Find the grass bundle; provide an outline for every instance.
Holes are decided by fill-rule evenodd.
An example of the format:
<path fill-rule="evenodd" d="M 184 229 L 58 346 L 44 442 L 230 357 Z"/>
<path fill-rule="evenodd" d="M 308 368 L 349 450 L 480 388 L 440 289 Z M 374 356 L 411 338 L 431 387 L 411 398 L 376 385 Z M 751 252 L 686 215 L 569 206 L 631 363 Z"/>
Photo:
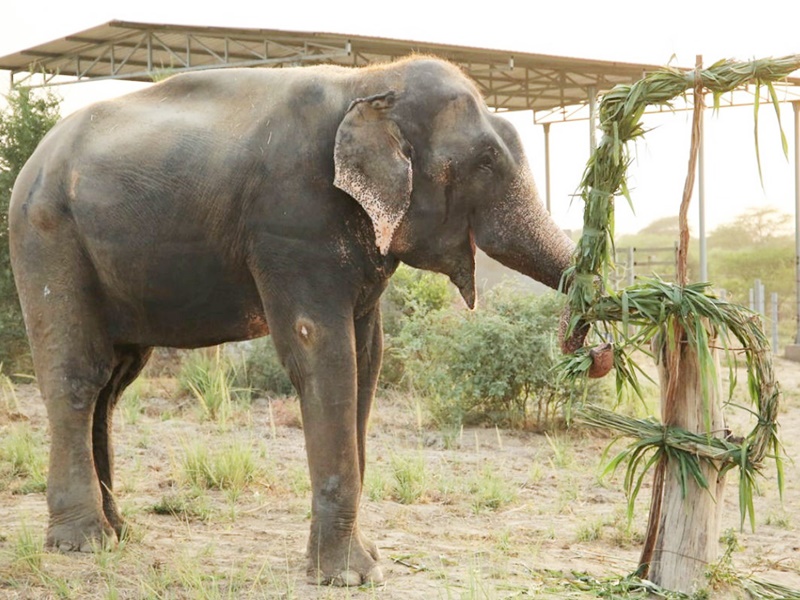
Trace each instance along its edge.
<path fill-rule="evenodd" d="M 586 318 L 615 338 L 615 362 L 618 391 L 628 385 L 641 395 L 637 372 L 642 372 L 629 353 L 629 348 L 642 348 L 654 338 L 668 344 L 664 331 L 672 331 L 671 323 L 677 322 L 686 334 L 686 340 L 695 350 L 702 364 L 701 375 L 716 378 L 716 370 L 709 348 L 711 339 L 718 338 L 727 352 L 744 354 L 748 372 L 747 393 L 758 419 L 755 428 L 741 440 L 715 438 L 709 434 L 696 434 L 677 427 L 667 427 L 654 421 L 628 418 L 594 406 L 585 406 L 578 411 L 577 418 L 591 425 L 615 431 L 619 436 L 639 438 L 611 462 L 613 470 L 626 458 L 628 463 L 625 485 L 631 510 L 646 470 L 655 463 L 659 453 L 667 453 L 681 465 L 680 473 L 691 473 L 703 488 L 707 484 L 700 475 L 699 459 L 711 460 L 722 470 L 740 467 L 740 507 L 742 523 L 747 515 L 754 526 L 752 495 L 756 475 L 765 458 L 770 457 L 776 461 L 779 489 L 783 490 L 783 469 L 777 423 L 780 388 L 774 377 L 768 344 L 758 316 L 748 310 L 715 297 L 704 282 L 681 287 L 656 278 L 643 280 L 629 288 L 603 296 L 595 303 Z M 566 378 L 574 379 L 583 376 L 592 363 L 587 350 L 565 358 L 562 364 Z M 731 360 L 731 396 L 735 385 L 735 360 Z"/>
<path fill-rule="evenodd" d="M 583 314 L 589 311 L 595 299 L 605 291 L 598 283 L 598 276 L 605 282 L 609 269 L 613 269 L 614 196 L 622 195 L 631 203 L 625 173 L 631 161 L 626 144 L 645 134 L 641 119 L 646 108 L 651 105 L 670 106 L 672 101 L 694 87 L 699 76 L 705 88 L 714 94 L 714 106 L 718 108 L 721 95 L 749 83 L 756 84 L 755 104 L 756 116 L 759 108 L 760 88 L 765 86 L 779 116 L 779 102 L 773 83 L 786 77 L 800 67 L 800 54 L 776 59 L 765 59 L 742 63 L 729 60 L 720 61 L 705 70 L 688 71 L 666 68 L 650 74 L 631 85 L 618 85 L 604 95 L 599 107 L 599 124 L 602 136 L 597 148 L 589 160 L 580 185 L 580 194 L 585 203 L 583 234 L 577 246 L 574 280 L 569 292 L 570 302 L 574 313 Z M 786 138 L 782 135 L 783 149 L 787 151 Z"/>
<path fill-rule="evenodd" d="M 634 575 L 621 577 L 598 578 L 588 574 L 573 572 L 570 587 L 580 591 L 594 593 L 597 597 L 618 598 L 659 598 L 667 600 L 691 600 L 710 597 L 707 589 L 694 594 L 687 594 L 665 589 L 647 580 Z M 730 573 L 718 583 L 726 589 L 744 592 L 753 600 L 800 600 L 800 593 L 788 587 L 763 581 L 754 577 L 745 577 Z M 712 590 L 716 582 L 710 581 Z M 713 574 L 709 573 L 710 580 Z"/>
<path fill-rule="evenodd" d="M 717 338 L 729 353 L 735 342 L 747 358 L 747 390 L 758 419 L 754 430 L 741 440 L 714 438 L 709 431 L 702 435 L 644 420 L 631 419 L 593 407 L 585 407 L 578 415 L 583 421 L 638 439 L 611 461 L 612 470 L 627 460 L 626 486 L 631 508 L 645 473 L 665 455 L 678 463 L 683 491 L 687 477 L 691 475 L 702 488 L 708 486 L 699 467 L 701 459 L 711 461 L 720 471 L 740 467 L 740 508 L 742 525 L 747 514 L 754 525 L 752 500 L 756 475 L 765 457 L 775 458 L 780 490 L 783 486 L 783 471 L 776 423 L 780 393 L 772 369 L 769 346 L 756 314 L 717 298 L 710 292 L 708 283 L 677 285 L 654 279 L 644 280 L 618 293 L 608 284 L 613 265 L 614 197 L 622 195 L 631 203 L 625 175 L 631 161 L 626 144 L 646 133 L 640 118 L 649 105 L 669 106 L 672 101 L 692 89 L 701 94 L 703 87 L 714 94 L 714 107 L 718 107 L 721 95 L 745 84 L 756 84 L 755 109 L 758 115 L 761 87 L 765 87 L 780 120 L 778 96 L 772 83 L 800 68 L 800 55 L 745 62 L 721 61 L 704 70 L 684 71 L 668 68 L 652 73 L 631 85 L 619 85 L 604 96 L 599 107 L 600 143 L 587 164 L 579 190 L 585 203 L 583 234 L 575 251 L 575 267 L 565 276 L 572 280 L 568 294 L 571 311 L 570 331 L 582 321 L 590 324 L 606 339 L 613 338 L 618 392 L 628 386 L 641 395 L 637 374 L 642 372 L 629 355 L 634 350 L 644 350 L 653 339 L 657 340 L 659 357 L 664 344 L 674 350 L 684 339 L 697 354 L 702 378 L 718 378 L 710 345 Z M 572 379 L 584 376 L 592 362 L 587 350 L 583 349 L 562 361 L 565 376 Z M 786 137 L 782 135 L 783 149 L 787 151 Z"/>

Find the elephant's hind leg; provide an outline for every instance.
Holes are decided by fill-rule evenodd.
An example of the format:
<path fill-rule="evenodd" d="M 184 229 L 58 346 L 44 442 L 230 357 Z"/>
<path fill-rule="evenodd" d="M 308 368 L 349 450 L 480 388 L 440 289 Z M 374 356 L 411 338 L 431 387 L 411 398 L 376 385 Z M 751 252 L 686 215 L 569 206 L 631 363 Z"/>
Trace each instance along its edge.
<path fill-rule="evenodd" d="M 136 378 L 145 365 L 153 349 L 134 346 L 115 346 L 114 351 L 114 366 L 111 378 L 100 392 L 94 410 L 92 430 L 92 440 L 94 464 L 101 490 L 103 513 L 119 539 L 122 539 L 125 527 L 125 522 L 117 508 L 113 492 L 114 455 L 111 437 L 113 411 L 123 392 Z"/>
<path fill-rule="evenodd" d="M 93 426 L 97 404 L 103 389 L 107 386 L 113 372 L 110 348 L 108 354 L 98 352 L 97 348 L 81 345 L 81 351 L 75 345 L 67 355 L 49 355 L 46 359 L 36 358 L 37 371 L 48 414 L 51 436 L 47 497 L 50 519 L 46 540 L 47 546 L 63 551 L 92 551 L 98 544 L 116 539 L 116 533 L 104 513 L 101 488 L 94 461 L 93 440 Z"/>
<path fill-rule="evenodd" d="M 64 551 L 89 551 L 107 539 L 113 540 L 116 536 L 103 511 L 101 489 L 94 463 L 92 433 L 96 405 L 103 389 L 107 387 L 114 372 L 114 352 L 106 327 L 102 302 L 93 271 L 78 243 L 68 236 L 59 236 L 53 240 L 33 237 L 22 244 L 15 265 L 15 274 L 32 350 L 37 379 L 47 411 L 50 428 L 50 455 L 47 488 L 47 500 L 50 518 L 46 541 L 47 546 Z"/>

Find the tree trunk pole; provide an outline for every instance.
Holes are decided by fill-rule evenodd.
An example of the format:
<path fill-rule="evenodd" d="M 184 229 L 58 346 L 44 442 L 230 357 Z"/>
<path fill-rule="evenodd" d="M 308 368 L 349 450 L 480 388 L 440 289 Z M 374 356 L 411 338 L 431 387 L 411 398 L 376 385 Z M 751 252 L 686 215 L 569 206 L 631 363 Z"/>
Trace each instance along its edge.
<path fill-rule="evenodd" d="M 705 585 L 704 575 L 707 565 L 718 559 L 725 476 L 719 476 L 716 466 L 706 461 L 700 461 L 700 468 L 708 484 L 708 489 L 701 488 L 691 475 L 687 475 L 685 496 L 679 481 L 679 466 L 675 461 L 666 460 L 660 511 L 657 524 L 657 534 L 649 567 L 649 579 L 664 588 L 690 594 Z M 708 373 L 703 381 L 696 351 L 683 339 L 676 350 L 665 349 L 665 353 L 677 351 L 680 355 L 677 365 L 663 356 L 658 368 L 661 388 L 662 418 L 666 425 L 680 427 L 692 432 L 705 433 L 720 437 L 724 436 L 725 428 L 721 405 L 722 396 L 719 382 Z M 718 372 L 717 355 L 714 351 L 714 361 Z M 674 389 L 669 389 L 670 381 L 675 381 Z M 677 366 L 677 373 L 668 371 Z"/>
<path fill-rule="evenodd" d="M 724 476 L 720 478 L 714 465 L 701 460 L 700 468 L 708 484 L 708 490 L 699 486 L 691 475 L 687 474 L 685 491 L 680 484 L 680 465 L 664 456 L 656 468 L 648 528 L 640 562 L 639 573 L 665 589 L 691 593 L 703 586 L 706 566 L 718 558 Z M 702 375 L 696 350 L 687 342 L 686 333 L 676 321 L 665 325 L 672 328 L 671 336 L 664 330 L 664 346 L 658 361 L 661 394 L 662 422 L 667 426 L 681 427 L 692 432 L 723 436 L 725 431 L 719 380 L 710 373 Z M 702 57 L 698 55 L 696 64 L 691 148 L 687 175 L 679 214 L 680 234 L 677 263 L 677 284 L 684 288 L 688 282 L 687 262 L 689 242 L 688 212 L 694 183 L 701 132 L 704 104 L 701 72 Z M 717 354 L 713 351 L 715 369 L 719 371 Z M 667 341 L 670 337 L 674 342 L 674 348 Z"/>

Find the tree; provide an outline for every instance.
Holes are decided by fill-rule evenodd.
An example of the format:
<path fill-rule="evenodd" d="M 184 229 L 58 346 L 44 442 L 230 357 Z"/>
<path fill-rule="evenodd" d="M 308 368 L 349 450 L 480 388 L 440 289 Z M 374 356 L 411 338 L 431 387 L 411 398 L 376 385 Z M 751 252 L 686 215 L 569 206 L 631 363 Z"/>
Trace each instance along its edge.
<path fill-rule="evenodd" d="M 709 246 L 713 248 L 730 249 L 740 249 L 745 245 L 759 245 L 774 241 L 791 234 L 792 216 L 784 213 L 773 207 L 751 207 L 730 222 L 721 225 L 714 229 L 708 237 Z"/>
<path fill-rule="evenodd" d="M 646 226 L 638 232 L 638 235 L 657 236 L 665 237 L 673 240 L 678 238 L 679 232 L 679 221 L 678 216 L 669 216 L 657 219 Z"/>
<path fill-rule="evenodd" d="M 7 108 L 0 115 L 0 363 L 6 372 L 15 372 L 21 369 L 27 369 L 30 365 L 26 335 L 10 264 L 8 237 L 8 211 L 13 185 L 20 171 L 41 140 L 60 118 L 59 109 L 60 99 L 50 92 L 36 96 L 29 88 L 15 88 L 6 96 Z"/>

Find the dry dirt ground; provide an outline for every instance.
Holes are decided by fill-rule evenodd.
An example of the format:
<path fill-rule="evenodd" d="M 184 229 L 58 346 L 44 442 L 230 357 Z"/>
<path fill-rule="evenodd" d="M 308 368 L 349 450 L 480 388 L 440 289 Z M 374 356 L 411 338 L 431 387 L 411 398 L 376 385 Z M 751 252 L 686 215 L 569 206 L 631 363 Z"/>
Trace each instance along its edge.
<path fill-rule="evenodd" d="M 313 586 L 306 582 L 304 553 L 310 512 L 303 439 L 294 400 L 253 399 L 249 409 L 238 409 L 224 424 L 204 419 L 190 398 L 177 398 L 175 380 L 150 378 L 132 407 L 118 409 L 115 427 L 117 501 L 132 524 L 132 535 L 120 548 L 91 555 L 61 555 L 47 552 L 25 559 L 25 543 L 41 544 L 47 520 L 44 492 L 20 493 L 21 481 L 8 476 L 8 465 L 0 465 L 0 541 L 0 598 L 255 598 L 306 599 L 377 598 L 387 600 L 533 598 L 593 598 L 598 592 L 581 590 L 576 577 L 583 572 L 599 579 L 623 575 L 635 570 L 649 501 L 649 484 L 645 484 L 632 526 L 627 526 L 620 476 L 600 478 L 609 437 L 578 428 L 551 434 L 468 428 L 450 440 L 424 426 L 419 406 L 411 399 L 383 393 L 378 399 L 369 437 L 368 478 L 362 506 L 362 528 L 380 547 L 386 583 L 376 588 L 340 589 Z M 735 475 L 730 477 L 724 510 L 726 527 L 735 529 L 742 548 L 732 556 L 737 571 L 800 589 L 800 462 L 787 462 L 785 498 L 780 502 L 773 468 L 766 469 L 755 504 L 758 529 L 740 531 Z M 233 446 L 249 449 L 259 467 L 253 481 L 237 496 L 221 489 L 195 490 L 186 482 L 185 455 L 200 446 L 212 454 Z M 34 385 L 18 386 L 15 400 L 0 404 L 0 444 L 15 429 L 30 427 L 42 453 L 47 448 L 46 420 L 42 404 Z M 788 457 L 800 460 L 800 364 L 776 359 L 776 369 L 785 394 L 782 416 L 782 436 Z M 405 504 L 398 501 L 397 475 L 404 467 L 418 476 L 418 497 Z"/>

